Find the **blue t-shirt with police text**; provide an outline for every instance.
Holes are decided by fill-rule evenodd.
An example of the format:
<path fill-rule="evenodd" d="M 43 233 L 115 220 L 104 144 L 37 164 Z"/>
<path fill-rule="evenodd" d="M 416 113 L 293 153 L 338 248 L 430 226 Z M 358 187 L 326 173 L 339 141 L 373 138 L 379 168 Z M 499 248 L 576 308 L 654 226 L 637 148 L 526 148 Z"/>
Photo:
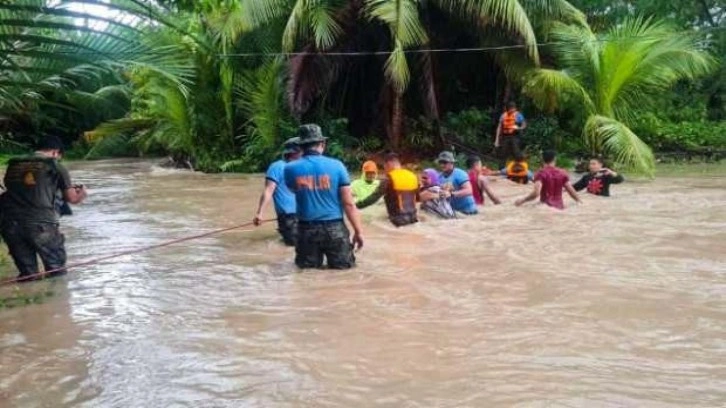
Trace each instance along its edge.
<path fill-rule="evenodd" d="M 300 159 L 287 164 L 284 169 L 285 183 L 296 196 L 297 214 L 299 219 L 304 222 L 342 220 L 343 216 L 343 209 L 340 194 L 340 188 L 351 184 L 348 172 L 342 162 L 319 154 L 308 153 Z"/>
<path fill-rule="evenodd" d="M 287 164 L 284 160 L 278 160 L 270 165 L 266 173 L 266 179 L 276 183 L 277 186 L 273 195 L 273 199 L 276 213 L 279 215 L 286 214 L 296 214 L 296 203 L 295 196 L 286 185 L 284 178 L 284 170 Z"/>

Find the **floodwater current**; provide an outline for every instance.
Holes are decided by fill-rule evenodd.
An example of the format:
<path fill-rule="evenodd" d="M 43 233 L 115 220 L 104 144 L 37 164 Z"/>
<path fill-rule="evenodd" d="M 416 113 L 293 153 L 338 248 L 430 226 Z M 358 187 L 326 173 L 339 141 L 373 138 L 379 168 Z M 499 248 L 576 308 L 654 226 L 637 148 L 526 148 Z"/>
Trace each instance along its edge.
<path fill-rule="evenodd" d="M 514 208 L 512 201 L 530 190 L 501 180 L 492 184 L 506 204 L 485 207 L 481 216 L 456 221 L 427 221 L 398 230 L 387 223 L 381 204 L 364 212 L 366 246 L 358 255 L 359 267 L 350 271 L 296 271 L 291 250 L 281 245 L 271 223 L 254 230 L 239 230 L 79 268 L 52 284 L 56 293 L 44 303 L 0 311 L 0 407 L 458 407 L 726 407 L 726 177 L 693 178 L 661 178 L 653 182 L 627 182 L 613 187 L 612 198 L 584 197 L 585 204 L 559 212 L 536 205 Z M 252 218 L 263 181 L 260 175 L 209 175 L 158 169 L 148 161 L 74 162 L 70 167 L 75 180 L 90 186 L 91 197 L 62 222 L 71 263 L 245 222 Z"/>

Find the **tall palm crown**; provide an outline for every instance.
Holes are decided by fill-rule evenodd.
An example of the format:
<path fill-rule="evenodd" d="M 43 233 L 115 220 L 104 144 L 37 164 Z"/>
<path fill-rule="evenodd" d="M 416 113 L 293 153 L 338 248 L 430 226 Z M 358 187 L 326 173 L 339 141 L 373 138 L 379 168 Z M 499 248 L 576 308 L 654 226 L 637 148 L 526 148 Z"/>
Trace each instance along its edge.
<path fill-rule="evenodd" d="M 583 134 L 592 150 L 612 155 L 617 162 L 648 175 L 654 174 L 654 157 L 652 151 L 630 128 L 637 113 L 651 105 L 651 101 L 677 81 L 685 79 L 693 79 L 708 72 L 714 65 L 714 60 L 706 53 L 696 37 L 675 32 L 664 23 L 642 18 L 632 18 L 613 28 L 602 36 L 598 36 L 585 26 L 554 24 L 551 31 L 552 49 L 562 70 L 548 69 L 535 70 L 524 90 L 543 108 L 569 107 L 584 112 Z"/>

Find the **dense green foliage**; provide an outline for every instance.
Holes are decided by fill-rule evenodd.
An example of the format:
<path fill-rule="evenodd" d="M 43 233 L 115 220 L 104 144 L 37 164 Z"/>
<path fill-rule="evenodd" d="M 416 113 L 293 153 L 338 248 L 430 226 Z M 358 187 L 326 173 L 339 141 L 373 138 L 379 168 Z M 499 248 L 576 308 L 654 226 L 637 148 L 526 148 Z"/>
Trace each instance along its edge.
<path fill-rule="evenodd" d="M 206 171 L 260 171 L 278 154 L 278 147 L 301 122 L 318 121 L 331 137 L 330 152 L 354 165 L 388 146 L 426 156 L 456 140 L 469 149 L 491 155 L 495 120 L 505 100 L 518 99 L 531 124 L 523 139 L 530 153 L 550 147 L 575 155 L 603 152 L 646 173 L 652 171 L 651 149 L 688 149 L 724 146 L 724 64 L 710 61 L 705 52 L 723 59 L 726 50 L 724 9 L 709 0 L 686 1 L 679 8 L 664 0 L 605 1 L 597 0 L 465 0 L 210 0 L 186 1 L 86 0 L 82 1 L 0 0 L 0 147 L 4 152 L 32 143 L 44 134 L 57 133 L 88 159 L 113 155 L 163 154 Z M 572 75 L 573 69 L 585 67 L 572 56 L 579 52 L 611 62 L 612 71 L 601 71 L 601 79 L 615 75 L 640 81 L 626 84 L 620 97 L 603 102 L 604 89 L 585 75 Z M 631 76 L 624 76 L 626 56 L 662 55 L 648 69 L 651 75 L 639 75 L 632 57 Z M 495 47 L 487 51 L 453 53 L 427 52 L 429 49 Z M 586 92 L 576 91 L 561 79 L 569 74 Z M 662 22 L 641 20 L 638 15 L 656 15 Z M 671 62 L 665 55 L 687 56 Z"/>

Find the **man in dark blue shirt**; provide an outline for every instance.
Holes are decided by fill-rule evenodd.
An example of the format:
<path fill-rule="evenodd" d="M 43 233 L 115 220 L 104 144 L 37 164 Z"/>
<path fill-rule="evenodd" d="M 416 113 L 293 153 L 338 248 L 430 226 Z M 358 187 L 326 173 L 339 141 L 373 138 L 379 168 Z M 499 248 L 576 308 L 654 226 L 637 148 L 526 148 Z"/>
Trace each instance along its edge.
<path fill-rule="evenodd" d="M 322 268 L 324 256 L 330 269 L 348 269 L 355 265 L 354 247 L 363 247 L 362 230 L 358 211 L 351 192 L 349 175 L 343 163 L 338 160 L 323 156 L 327 138 L 323 136 L 320 127 L 314 124 L 308 124 L 300 127 L 298 131 L 299 142 L 304 152 L 302 158 L 285 166 L 284 179 L 288 188 L 295 194 L 299 224 L 295 263 L 299 268 Z M 354 229 L 352 245 L 349 231 L 344 222 L 344 213 Z"/>
<path fill-rule="evenodd" d="M 284 169 L 287 163 L 294 161 L 300 158 L 302 152 L 299 146 L 299 138 L 290 138 L 284 144 L 283 159 L 277 161 L 271 164 L 266 173 L 265 189 L 261 196 L 256 214 L 253 220 L 254 224 L 258 226 L 262 223 L 262 214 L 271 200 L 273 200 L 277 218 L 278 230 L 285 244 L 289 246 L 294 246 L 296 241 L 297 231 L 297 221 L 295 196 L 289 189 L 284 181 Z"/>

